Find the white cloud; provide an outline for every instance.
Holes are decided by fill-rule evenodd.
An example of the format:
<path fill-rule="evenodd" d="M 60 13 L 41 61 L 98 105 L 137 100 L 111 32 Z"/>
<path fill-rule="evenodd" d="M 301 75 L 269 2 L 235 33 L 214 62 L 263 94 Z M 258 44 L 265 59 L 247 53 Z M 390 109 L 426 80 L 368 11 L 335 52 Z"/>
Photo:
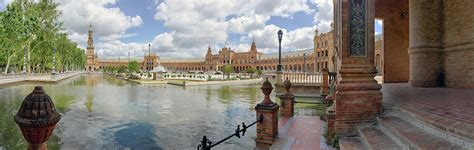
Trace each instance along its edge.
<path fill-rule="evenodd" d="M 259 46 L 259 50 L 268 51 L 273 51 L 267 48 L 272 47 L 278 42 L 275 39 L 267 40 L 268 36 L 275 37 L 278 27 L 270 25 L 265 25 L 271 16 L 291 17 L 295 12 L 301 12 L 310 13 L 314 11 L 310 9 L 308 0 L 261 0 L 243 1 L 239 0 L 217 1 L 206 1 L 184 0 L 177 1 L 173 0 L 166 0 L 159 4 L 154 18 L 159 21 L 164 21 L 164 26 L 175 33 L 166 35 L 170 40 L 166 44 L 168 49 L 173 49 L 185 50 L 196 57 L 200 57 L 204 54 L 208 44 L 222 44 L 227 41 L 230 33 L 243 34 L 245 39 L 241 39 L 248 43 L 238 44 L 230 44 L 240 51 L 249 49 L 244 47 L 248 45 L 251 38 L 255 37 Z M 155 40 L 159 39 L 158 35 Z"/>
<path fill-rule="evenodd" d="M 12 0 L 0 0 L 0 11 L 1 11 L 5 10 L 8 4 L 12 2 Z"/>
<path fill-rule="evenodd" d="M 312 0 L 311 2 L 317 5 L 317 10 L 314 17 L 313 23 L 315 23 L 317 27 L 318 30 L 323 33 L 327 32 L 331 30 L 331 24 L 333 20 L 333 4 L 332 0 Z"/>
<path fill-rule="evenodd" d="M 375 22 L 378 26 L 382 26 L 383 21 L 378 19 L 376 19 Z"/>
<path fill-rule="evenodd" d="M 113 57 L 120 56 L 128 56 L 128 52 L 132 50 L 132 54 L 141 55 L 144 53 L 138 52 L 144 50 L 140 47 L 144 44 L 138 43 L 124 43 L 119 40 L 123 38 L 137 35 L 133 33 L 127 33 L 127 30 L 134 27 L 140 27 L 143 23 L 141 16 L 126 16 L 121 9 L 114 6 L 117 0 L 96 0 L 92 1 L 88 0 L 55 0 L 59 3 L 58 8 L 62 13 L 60 18 L 64 23 L 65 31 L 69 36 L 70 39 L 78 43 L 82 49 L 86 47 L 87 34 L 90 22 L 92 25 L 94 33 L 95 47 L 96 51 L 100 57 L 107 56 Z"/>
<path fill-rule="evenodd" d="M 265 24 L 270 18 L 269 16 L 265 16 L 257 14 L 253 15 L 243 16 L 237 18 L 233 18 L 229 20 L 229 29 L 231 32 L 240 33 L 245 33 L 251 31 L 251 30 L 260 29 L 265 26 Z"/>
<path fill-rule="evenodd" d="M 209 43 L 215 53 L 231 36 L 237 36 L 238 41 L 230 41 L 228 46 L 237 51 L 248 51 L 254 37 L 259 51 L 265 53 L 274 53 L 278 51 L 278 42 L 276 33 L 281 27 L 266 23 L 273 17 L 277 16 L 291 19 L 295 13 L 302 12 L 308 15 L 314 15 L 313 26 L 297 28 L 289 31 L 283 28 L 284 34 L 282 45 L 284 50 L 293 50 L 313 47 L 312 41 L 314 29 L 318 28 L 320 32 L 329 32 L 332 19 L 332 0 L 214 0 L 153 0 L 150 7 L 156 7 L 154 19 L 163 23 L 166 31 L 157 35 L 149 42 L 152 46 L 152 51 L 157 52 L 162 57 L 202 57 L 205 53 Z M 128 16 L 119 8 L 115 6 L 117 0 L 54 0 L 61 4 L 57 7 L 62 11 L 61 21 L 63 19 L 66 32 L 72 40 L 79 43 L 81 47 L 85 48 L 89 21 L 93 25 L 96 49 L 100 57 L 107 57 L 128 56 L 128 51 L 132 52 L 132 57 L 142 57 L 144 53 L 148 51 L 148 42 L 135 42 L 125 43 L 120 40 L 126 37 L 139 36 L 135 33 L 128 33 L 129 29 L 143 26 L 143 20 L 141 16 Z M 0 9 L 5 2 L 10 0 L 0 1 Z M 316 11 L 309 5 L 316 5 Z"/>
<path fill-rule="evenodd" d="M 263 29 L 250 32 L 247 36 L 240 40 L 247 40 L 251 38 L 255 37 L 257 46 L 261 52 L 266 53 L 274 53 L 278 52 L 278 42 L 277 33 L 280 29 L 284 32 L 282 39 L 282 47 L 283 51 L 292 51 L 309 48 L 313 47 L 313 40 L 315 27 L 307 27 L 299 28 L 294 30 L 288 31 L 277 26 L 272 24 L 273 25 L 266 25 Z"/>
<path fill-rule="evenodd" d="M 64 21 L 64 25 L 68 31 L 72 32 L 81 33 L 85 33 L 88 31 L 89 23 L 92 23 L 94 30 L 95 35 L 100 36 L 115 36 L 120 35 L 125 33 L 125 31 L 132 27 L 139 27 L 143 22 L 140 16 L 127 16 L 117 7 L 106 8 L 105 5 L 111 5 L 115 4 L 115 0 L 99 0 L 95 1 L 81 0 L 61 0 L 58 7 L 62 12 L 61 20 Z"/>

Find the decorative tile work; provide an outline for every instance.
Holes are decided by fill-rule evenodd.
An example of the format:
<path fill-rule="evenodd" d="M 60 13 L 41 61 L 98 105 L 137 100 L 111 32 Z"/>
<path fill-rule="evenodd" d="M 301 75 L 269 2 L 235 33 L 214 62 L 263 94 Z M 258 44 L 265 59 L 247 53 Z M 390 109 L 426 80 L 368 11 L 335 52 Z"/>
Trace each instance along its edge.
<path fill-rule="evenodd" d="M 350 13 L 349 20 L 350 24 L 349 28 L 349 37 L 350 35 L 349 41 L 350 47 L 349 52 L 350 56 L 366 56 L 366 30 L 365 26 L 366 22 L 366 13 L 365 9 L 366 5 L 366 0 L 350 0 Z"/>

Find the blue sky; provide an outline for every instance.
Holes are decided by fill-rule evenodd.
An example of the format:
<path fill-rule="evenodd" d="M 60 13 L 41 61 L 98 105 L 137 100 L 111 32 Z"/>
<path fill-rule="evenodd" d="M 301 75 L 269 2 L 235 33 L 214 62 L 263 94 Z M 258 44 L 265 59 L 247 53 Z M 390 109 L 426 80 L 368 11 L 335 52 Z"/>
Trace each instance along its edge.
<path fill-rule="evenodd" d="M 283 51 L 293 51 L 313 47 L 314 30 L 318 29 L 320 33 L 329 31 L 332 20 L 332 0 L 192 0 L 56 0 L 59 4 L 58 8 L 63 12 L 61 19 L 64 23 L 65 31 L 73 41 L 77 42 L 81 47 L 85 49 L 89 22 L 93 25 L 96 52 L 101 57 L 126 57 L 130 51 L 133 57 L 142 57 L 147 48 L 148 43 L 152 43 L 152 51 L 163 57 L 188 57 L 202 57 L 205 53 L 209 44 L 215 53 L 225 45 L 237 51 L 248 51 L 252 40 L 255 39 L 259 51 L 265 53 L 276 53 L 278 47 L 276 32 L 281 28 L 284 32 L 284 38 L 282 43 Z M 0 5 L 0 10 L 4 8 L 11 0 L 1 0 Z M 381 33 L 381 24 L 376 23 L 376 33 Z"/>

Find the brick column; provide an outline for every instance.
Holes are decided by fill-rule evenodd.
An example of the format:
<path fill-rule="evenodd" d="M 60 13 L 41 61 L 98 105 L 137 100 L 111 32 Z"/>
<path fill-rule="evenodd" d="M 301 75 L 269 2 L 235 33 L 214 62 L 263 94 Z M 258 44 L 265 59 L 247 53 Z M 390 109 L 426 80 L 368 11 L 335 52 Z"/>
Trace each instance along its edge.
<path fill-rule="evenodd" d="M 325 136 L 326 140 L 326 143 L 331 144 L 335 136 L 335 114 L 333 105 L 326 109 L 325 115 L 326 123 L 326 132 Z"/>
<path fill-rule="evenodd" d="M 320 92 L 322 97 L 324 97 L 328 95 L 329 89 L 329 77 L 328 79 L 329 70 L 326 68 L 325 67 L 322 71 L 322 81 L 321 88 Z"/>
<path fill-rule="evenodd" d="M 292 117 L 294 114 L 294 95 L 290 92 L 291 84 L 291 83 L 288 78 L 283 82 L 283 86 L 286 90 L 284 94 L 280 96 L 281 104 L 281 106 L 280 115 L 286 117 Z"/>
<path fill-rule="evenodd" d="M 420 87 L 430 87 L 442 85 L 444 78 L 441 74 L 442 72 L 441 64 L 442 46 L 443 42 L 442 37 L 443 32 L 442 19 L 442 0 L 409 0 L 409 46 L 408 51 L 410 59 L 410 77 L 409 81 L 410 85 Z"/>
<path fill-rule="evenodd" d="M 271 84 L 268 80 L 268 78 L 267 77 L 265 81 L 262 85 L 261 89 L 265 96 L 264 100 L 255 107 L 257 119 L 261 116 L 263 116 L 263 121 L 258 123 L 257 124 L 257 135 L 256 139 L 255 139 L 257 143 L 266 144 L 273 144 L 274 141 L 278 134 L 278 116 L 277 114 L 279 107 L 276 103 L 272 102 L 269 96 L 273 88 Z"/>
<path fill-rule="evenodd" d="M 336 37 L 339 42 L 337 46 L 339 56 L 338 61 L 338 74 L 334 104 L 335 118 L 335 132 L 339 135 L 353 135 L 357 133 L 356 128 L 357 124 L 375 122 L 377 116 L 381 115 L 382 105 L 382 93 L 380 92 L 381 86 L 375 80 L 376 70 L 373 64 L 374 58 L 374 0 L 346 0 L 344 1 L 336 1 L 335 10 Z"/>

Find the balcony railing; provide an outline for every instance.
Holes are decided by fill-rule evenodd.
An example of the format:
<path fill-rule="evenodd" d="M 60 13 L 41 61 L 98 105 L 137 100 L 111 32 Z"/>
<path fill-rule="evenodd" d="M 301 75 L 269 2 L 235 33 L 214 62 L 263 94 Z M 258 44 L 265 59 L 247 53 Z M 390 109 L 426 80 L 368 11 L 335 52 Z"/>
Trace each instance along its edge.
<path fill-rule="evenodd" d="M 291 83 L 296 84 L 321 84 L 322 82 L 322 74 L 320 73 L 283 73 L 281 78 L 285 80 L 287 78 L 289 79 Z"/>

